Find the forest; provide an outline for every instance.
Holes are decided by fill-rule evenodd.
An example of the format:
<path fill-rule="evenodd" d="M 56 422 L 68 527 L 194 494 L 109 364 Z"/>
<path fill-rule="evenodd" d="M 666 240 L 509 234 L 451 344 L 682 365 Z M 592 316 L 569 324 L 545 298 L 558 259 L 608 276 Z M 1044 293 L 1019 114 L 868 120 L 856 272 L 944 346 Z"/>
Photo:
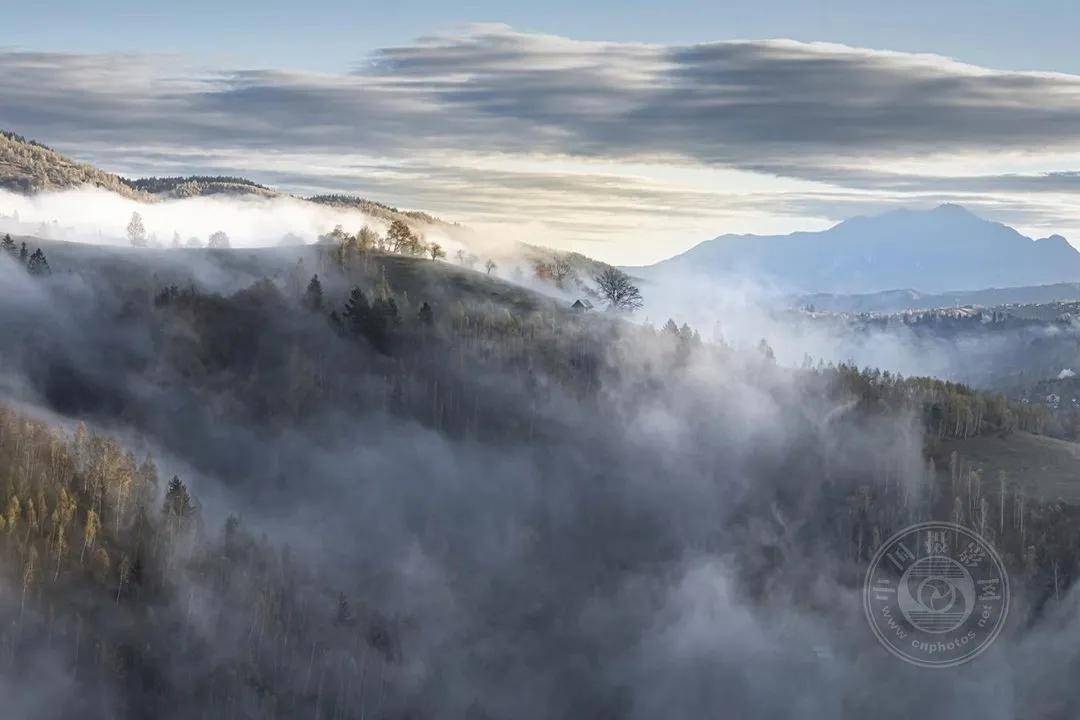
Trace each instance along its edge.
<path fill-rule="evenodd" d="M 348 242 L 257 251 L 130 250 L 121 265 L 94 248 L 46 245 L 53 267 L 47 275 L 5 260 L 0 329 L 8 338 L 0 360 L 6 402 L 0 418 L 0 661 L 28 717 L 383 718 L 462 717 L 656 717 L 665 707 L 690 717 L 730 693 L 746 707 L 787 707 L 775 691 L 746 685 L 729 652 L 733 641 L 754 673 L 794 672 L 828 689 L 807 716 L 859 716 L 875 706 L 871 686 L 892 673 L 859 622 L 823 594 L 822 576 L 853 597 L 870 554 L 895 529 L 927 517 L 958 521 L 993 539 L 1014 577 L 1019 631 L 1000 643 L 1020 658 L 1065 611 L 1078 559 L 1076 507 L 1039 494 L 1007 472 L 990 473 L 965 458 L 962 443 L 980 438 L 1028 437 L 1046 431 L 1049 411 L 949 382 L 810 360 L 795 369 L 776 364 L 767 339 L 750 349 L 703 341 L 689 325 L 633 323 L 617 312 L 582 312 L 466 267 Z M 1032 672 L 1012 681 L 1016 696 L 1036 709 L 1056 676 Z M 716 583 L 709 608 L 685 607 L 686 586 Z M 823 645 L 845 673 L 804 665 Z M 956 690 L 899 671 L 900 683 L 917 683 L 930 695 Z M 782 646 L 770 629 L 778 618 L 788 627 Z M 838 629 L 828 640 L 812 628 L 822 622 Z M 701 611 L 714 617 L 703 636 L 697 628 Z M 687 671 L 705 657 L 710 674 Z M 993 671 L 970 692 L 997 681 Z"/>

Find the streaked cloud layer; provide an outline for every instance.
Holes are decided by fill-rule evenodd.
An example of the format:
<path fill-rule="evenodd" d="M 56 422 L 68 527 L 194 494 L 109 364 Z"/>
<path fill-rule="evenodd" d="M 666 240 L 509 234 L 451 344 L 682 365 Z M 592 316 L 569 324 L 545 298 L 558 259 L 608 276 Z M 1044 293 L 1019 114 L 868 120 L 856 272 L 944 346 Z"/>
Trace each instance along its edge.
<path fill-rule="evenodd" d="M 770 232 L 821 227 L 847 215 L 900 206 L 955 201 L 1036 234 L 1060 231 L 1080 239 L 1080 88 L 1080 77 L 1066 74 L 1006 72 L 971 66 L 947 58 L 786 41 L 736 41 L 684 46 L 589 42 L 518 32 L 502 26 L 481 26 L 378 51 L 350 74 L 330 75 L 277 70 L 205 68 L 185 57 L 0 52 L 0 125 L 33 136 L 77 156 L 123 173 L 238 172 L 300 192 L 323 190 L 351 191 L 556 245 L 571 246 L 617 262 L 648 262 L 722 232 Z"/>

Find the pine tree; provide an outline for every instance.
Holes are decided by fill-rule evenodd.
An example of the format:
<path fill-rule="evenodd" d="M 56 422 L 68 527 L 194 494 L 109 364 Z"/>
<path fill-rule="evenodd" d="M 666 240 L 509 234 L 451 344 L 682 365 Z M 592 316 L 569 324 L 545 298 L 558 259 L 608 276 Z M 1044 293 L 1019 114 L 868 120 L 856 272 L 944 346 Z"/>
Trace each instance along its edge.
<path fill-rule="evenodd" d="M 172 527 L 177 531 L 181 530 L 195 513 L 195 509 L 188 491 L 186 487 L 179 477 L 174 475 L 168 486 L 163 506 L 163 513 Z"/>
<path fill-rule="evenodd" d="M 343 315 L 344 319 L 344 326 L 349 334 L 356 335 L 364 334 L 371 320 L 371 307 L 360 287 L 354 287 L 346 303 Z"/>
<path fill-rule="evenodd" d="M 2 241 L 0 241 L 0 249 L 14 255 L 17 251 L 15 242 L 13 240 L 10 234 L 5 234 Z"/>
<path fill-rule="evenodd" d="M 321 310 L 323 306 L 323 289 L 316 273 L 311 279 L 304 294 L 303 301 L 303 305 L 313 312 Z"/>
<path fill-rule="evenodd" d="M 21 263 L 26 264 L 28 260 L 28 250 L 25 242 L 22 241 L 19 253 L 19 259 Z"/>
<path fill-rule="evenodd" d="M 46 275 L 52 273 L 46 258 L 40 247 L 29 257 L 27 264 L 29 272 L 34 275 Z"/>

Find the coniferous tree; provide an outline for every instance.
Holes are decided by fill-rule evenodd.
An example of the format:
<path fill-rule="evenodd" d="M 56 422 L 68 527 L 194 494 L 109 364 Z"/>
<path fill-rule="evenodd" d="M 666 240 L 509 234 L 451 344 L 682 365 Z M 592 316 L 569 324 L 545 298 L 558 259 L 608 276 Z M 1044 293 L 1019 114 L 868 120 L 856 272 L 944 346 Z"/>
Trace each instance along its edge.
<path fill-rule="evenodd" d="M 27 262 L 27 266 L 30 273 L 36 275 L 42 275 L 49 274 L 51 270 L 44 254 L 39 247 L 29 258 Z"/>
<path fill-rule="evenodd" d="M 323 290 L 317 274 L 312 276 L 303 297 L 303 305 L 313 312 L 323 309 Z"/>
<path fill-rule="evenodd" d="M 22 242 L 20 248 L 19 255 L 19 259 L 21 263 L 26 264 L 28 260 L 28 250 L 25 242 Z"/>
<path fill-rule="evenodd" d="M 179 477 L 174 475 L 168 486 L 163 506 L 163 512 L 172 528 L 178 531 L 183 529 L 195 513 L 195 509 L 188 491 L 186 487 Z"/>
<path fill-rule="evenodd" d="M 362 291 L 359 287 L 354 287 L 346 303 L 343 315 L 346 331 L 352 335 L 365 334 L 371 320 L 372 313 L 370 304 Z"/>
<path fill-rule="evenodd" d="M 14 255 L 17 250 L 16 245 L 10 234 L 5 234 L 2 241 L 0 241 L 0 249 Z"/>

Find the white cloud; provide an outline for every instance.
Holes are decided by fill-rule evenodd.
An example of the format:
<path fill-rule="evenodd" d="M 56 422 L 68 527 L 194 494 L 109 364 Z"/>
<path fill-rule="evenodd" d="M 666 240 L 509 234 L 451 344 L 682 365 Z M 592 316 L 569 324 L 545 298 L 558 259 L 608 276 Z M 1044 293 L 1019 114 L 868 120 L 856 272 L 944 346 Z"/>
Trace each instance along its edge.
<path fill-rule="evenodd" d="M 908 204 L 961 203 L 1034 232 L 1076 230 L 1080 176 L 1080 77 L 1063 74 L 996 71 L 941 57 L 780 40 L 719 42 L 688 46 L 588 42 L 488 25 L 379 51 L 351 75 L 207 68 L 179 57 L 0 52 L 0 124 L 112 169 L 129 174 L 240 173 L 296 191 L 351 191 L 471 223 L 496 226 L 529 225 L 555 245 L 572 246 L 613 261 L 631 263 L 655 260 L 720 232 L 774 232 L 819 227 L 848 215 Z"/>

